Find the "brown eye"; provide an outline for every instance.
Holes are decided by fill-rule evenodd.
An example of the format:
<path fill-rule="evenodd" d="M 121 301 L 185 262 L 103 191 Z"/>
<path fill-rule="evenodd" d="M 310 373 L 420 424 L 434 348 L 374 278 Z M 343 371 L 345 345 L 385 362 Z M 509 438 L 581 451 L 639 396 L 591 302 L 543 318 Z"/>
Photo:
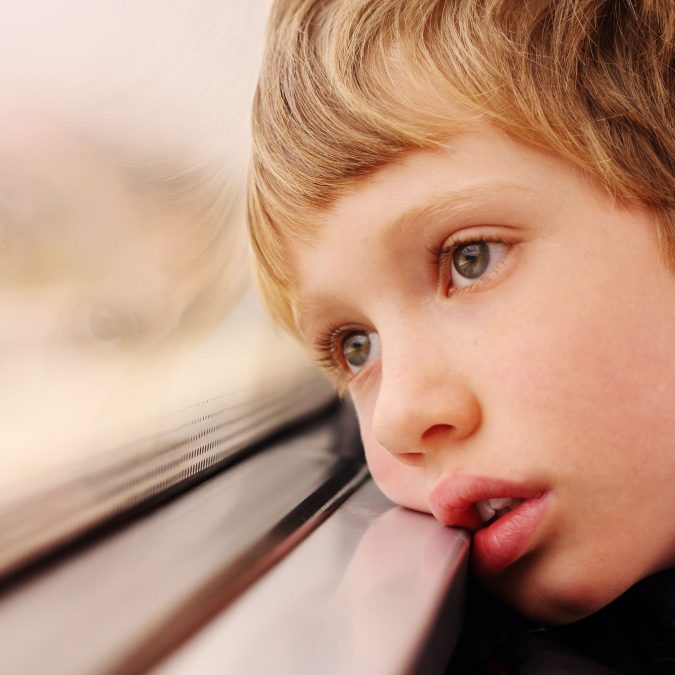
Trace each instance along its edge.
<path fill-rule="evenodd" d="M 360 331 L 355 331 L 348 334 L 342 342 L 341 348 L 343 356 L 348 366 L 352 372 L 356 372 L 362 368 L 371 358 L 379 353 L 379 337 L 376 332 Z"/>
<path fill-rule="evenodd" d="M 480 277 L 488 268 L 490 261 L 490 250 L 487 242 L 471 242 L 457 247 L 453 254 L 453 265 L 456 271 L 463 277 L 469 279 L 474 279 Z"/>
<path fill-rule="evenodd" d="M 491 271 L 503 258 L 510 248 L 511 244 L 503 242 L 475 241 L 457 245 L 452 254 L 452 267 L 451 272 L 453 288 L 461 288 L 470 286 L 478 279 Z"/>

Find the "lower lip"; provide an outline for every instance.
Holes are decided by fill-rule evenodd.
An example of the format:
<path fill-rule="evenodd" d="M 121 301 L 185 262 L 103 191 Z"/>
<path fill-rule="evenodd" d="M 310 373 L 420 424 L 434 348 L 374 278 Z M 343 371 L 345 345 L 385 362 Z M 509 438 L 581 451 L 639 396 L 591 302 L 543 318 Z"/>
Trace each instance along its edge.
<path fill-rule="evenodd" d="M 527 551 L 528 545 L 535 531 L 545 516 L 550 502 L 550 493 L 544 494 L 527 500 L 512 511 L 496 520 L 493 524 L 476 532 L 473 537 L 473 562 L 476 573 L 480 576 L 487 577 L 496 575 L 515 562 Z"/>

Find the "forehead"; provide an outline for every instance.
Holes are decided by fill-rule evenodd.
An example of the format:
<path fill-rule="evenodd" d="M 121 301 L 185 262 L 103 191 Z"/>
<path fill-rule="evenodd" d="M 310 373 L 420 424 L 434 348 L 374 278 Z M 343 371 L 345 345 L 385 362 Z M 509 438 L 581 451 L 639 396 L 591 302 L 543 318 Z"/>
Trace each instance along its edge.
<path fill-rule="evenodd" d="M 514 220 L 525 209 L 545 220 L 547 212 L 571 197 L 565 184 L 550 182 L 554 172 L 577 172 L 556 157 L 528 147 L 487 126 L 456 136 L 439 150 L 410 152 L 403 160 L 380 169 L 315 218 L 317 232 L 313 242 L 293 242 L 289 247 L 289 258 L 294 284 L 294 313 L 302 334 L 306 325 L 329 304 L 333 304 L 349 294 L 349 277 L 367 275 L 369 270 L 388 271 L 395 275 L 397 266 L 413 240 L 432 250 L 438 243 L 437 234 L 451 223 L 457 228 L 463 223 L 476 224 L 475 219 Z M 546 206 L 541 199 L 542 190 L 546 193 Z M 349 260 L 349 268 L 339 266 Z"/>

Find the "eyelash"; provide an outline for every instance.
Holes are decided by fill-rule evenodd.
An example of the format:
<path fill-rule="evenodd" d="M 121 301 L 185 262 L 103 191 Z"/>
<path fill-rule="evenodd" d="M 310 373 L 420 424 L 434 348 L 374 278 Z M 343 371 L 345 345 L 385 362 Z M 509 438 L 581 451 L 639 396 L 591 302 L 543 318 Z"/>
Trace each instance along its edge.
<path fill-rule="evenodd" d="M 316 338 L 314 346 L 316 363 L 334 383 L 340 395 L 344 393 L 353 374 L 346 365 L 342 363 L 340 352 L 343 340 L 353 331 L 358 330 L 356 326 L 330 326 Z"/>
<path fill-rule="evenodd" d="M 341 395 L 345 392 L 351 380 L 355 375 L 342 361 L 340 354 L 343 340 L 353 331 L 364 330 L 364 328 L 353 325 L 340 326 L 339 325 L 330 326 L 314 340 L 315 361 L 318 365 L 334 383 Z M 503 261 L 499 261 L 496 265 L 486 276 L 478 279 L 468 287 L 448 290 L 451 277 L 449 270 L 453 254 L 458 247 L 474 242 L 501 243 L 512 246 L 517 243 L 514 239 L 477 234 L 473 232 L 462 233 L 445 239 L 441 246 L 430 248 L 431 266 L 446 290 L 446 294 L 454 294 L 466 292 L 477 286 L 481 286 L 484 279 L 488 280 L 502 267 Z M 510 255 L 507 251 L 504 259 Z"/>

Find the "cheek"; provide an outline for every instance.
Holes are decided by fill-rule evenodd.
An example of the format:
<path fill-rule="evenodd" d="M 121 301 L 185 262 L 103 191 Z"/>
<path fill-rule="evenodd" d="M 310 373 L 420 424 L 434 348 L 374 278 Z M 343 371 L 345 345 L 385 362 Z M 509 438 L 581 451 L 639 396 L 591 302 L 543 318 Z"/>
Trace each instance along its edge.
<path fill-rule="evenodd" d="M 402 506 L 416 510 L 429 513 L 426 496 L 429 490 L 428 479 L 425 474 L 423 467 L 410 466 L 401 462 L 372 437 L 372 418 L 373 404 L 365 396 L 355 396 L 353 400 L 358 416 L 362 440 L 370 473 L 378 487 L 389 499 Z"/>
<path fill-rule="evenodd" d="M 536 325 L 520 322 L 518 331 L 504 334 L 502 358 L 495 375 L 499 390 L 489 390 L 487 378 L 482 384 L 488 419 L 499 432 L 495 437 L 510 439 L 504 445 L 526 470 L 544 476 L 555 489 L 557 510 L 549 528 L 543 535 L 538 553 L 525 559 L 494 582 L 492 588 L 525 613 L 549 621 L 570 621 L 598 609 L 643 577 L 675 562 L 675 528 L 672 517 L 675 470 L 675 417 L 671 412 L 675 394 L 675 366 L 671 355 L 675 352 L 675 317 L 663 315 L 668 303 L 656 301 L 656 290 L 648 294 L 659 311 L 637 304 L 637 298 L 604 295 L 603 302 L 570 305 L 569 311 L 561 302 L 554 313 L 541 308 Z M 508 456 L 495 449 L 494 464 L 508 466 Z"/>
<path fill-rule="evenodd" d="M 675 330 L 675 314 L 665 318 L 663 308 L 669 306 L 665 298 L 657 299 L 655 289 L 632 297 L 602 288 L 589 296 L 558 297 L 547 303 L 532 303 L 529 308 L 518 308 L 489 334 L 502 334 L 497 348 L 488 359 L 494 368 L 482 384 L 481 398 L 485 411 L 499 421 L 499 427 L 517 432 L 521 440 L 526 432 L 528 455 L 545 455 L 556 473 L 565 468 L 587 471 L 591 467 L 603 468 L 608 477 L 616 470 L 625 475 L 643 464 L 648 453 L 664 447 L 664 440 L 675 438 L 675 418 L 672 414 L 672 402 L 675 397 Z M 654 301 L 653 310 L 644 304 L 645 296 Z M 537 308 L 535 320 L 527 315 L 533 305 Z"/>

